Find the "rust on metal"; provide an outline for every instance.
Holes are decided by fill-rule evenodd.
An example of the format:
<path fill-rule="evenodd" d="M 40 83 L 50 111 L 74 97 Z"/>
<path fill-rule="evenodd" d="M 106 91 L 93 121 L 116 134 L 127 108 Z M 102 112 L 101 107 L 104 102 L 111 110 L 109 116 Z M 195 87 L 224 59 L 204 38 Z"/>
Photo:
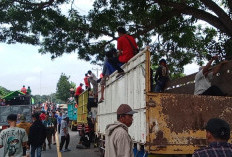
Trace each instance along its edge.
<path fill-rule="evenodd" d="M 205 125 L 210 118 L 217 117 L 221 118 L 227 121 L 231 126 L 232 122 L 232 98 L 230 97 L 201 96 L 190 95 L 188 94 L 148 93 L 146 98 L 147 102 L 147 112 L 146 110 L 147 118 L 147 142 L 145 146 L 147 150 L 151 153 L 158 154 L 191 154 L 196 149 L 198 149 L 207 145 L 205 130 L 204 129 Z"/>

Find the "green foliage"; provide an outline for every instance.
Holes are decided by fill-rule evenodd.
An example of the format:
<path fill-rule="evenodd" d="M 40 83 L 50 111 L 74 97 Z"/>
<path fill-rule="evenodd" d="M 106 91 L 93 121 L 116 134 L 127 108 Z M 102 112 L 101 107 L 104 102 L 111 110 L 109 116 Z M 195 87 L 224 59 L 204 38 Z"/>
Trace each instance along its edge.
<path fill-rule="evenodd" d="M 72 85 L 69 81 L 69 77 L 67 76 L 63 73 L 62 73 L 58 82 L 57 85 L 56 98 L 61 100 L 65 102 L 67 101 L 70 96 L 70 91 L 69 91 L 72 86 L 73 82 Z"/>
<path fill-rule="evenodd" d="M 0 97 L 2 97 L 10 93 L 11 91 L 1 86 L 0 87 Z"/>
<path fill-rule="evenodd" d="M 189 0 L 185 1 L 175 0 L 119 0 L 94 0 L 93 9 L 89 11 L 88 15 L 82 15 L 72 6 L 67 15 L 61 12 L 60 6 L 65 3 L 72 3 L 75 1 L 65 0 L 58 1 L 50 0 L 40 2 L 23 0 L 21 1 L 1 0 L 0 3 L 0 21 L 1 25 L 0 36 L 0 42 L 11 43 L 26 43 L 41 46 L 39 53 L 50 53 L 53 59 L 65 53 L 77 52 L 79 58 L 96 63 L 103 60 L 105 50 L 115 46 L 112 42 L 117 39 L 116 30 L 118 26 L 123 26 L 127 29 L 129 34 L 133 35 L 137 40 L 140 48 L 149 45 L 152 47 L 153 61 L 155 65 L 161 57 L 166 58 L 170 67 L 170 71 L 177 74 L 183 72 L 183 66 L 192 62 L 195 58 L 199 64 L 210 55 L 217 53 L 223 58 L 230 58 L 232 55 L 231 43 L 232 31 L 232 22 L 231 18 L 232 4 L 230 0 Z M 209 25 L 207 27 L 199 25 L 199 20 L 203 21 Z"/>
<path fill-rule="evenodd" d="M 56 104 L 60 104 L 65 103 L 65 102 L 61 100 L 56 98 L 56 94 L 54 93 L 53 93 L 49 95 L 43 95 L 39 96 L 41 95 L 37 95 L 31 96 L 34 98 L 35 104 L 40 104 L 46 102 L 51 102 Z"/>

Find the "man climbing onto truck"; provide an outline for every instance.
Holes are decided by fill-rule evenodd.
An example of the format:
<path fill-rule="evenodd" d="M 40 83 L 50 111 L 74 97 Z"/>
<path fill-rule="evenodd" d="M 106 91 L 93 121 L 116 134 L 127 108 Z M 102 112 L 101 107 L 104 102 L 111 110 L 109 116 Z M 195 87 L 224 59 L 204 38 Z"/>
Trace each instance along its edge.
<path fill-rule="evenodd" d="M 212 118 L 207 122 L 206 129 L 206 138 L 209 144 L 209 146 L 205 148 L 197 150 L 196 150 L 192 156 L 193 157 L 209 157 L 207 156 L 214 157 L 231 157 L 232 155 L 232 147 L 230 143 L 228 143 L 228 141 L 230 137 L 230 128 L 229 124 L 225 121 L 221 119 L 217 118 Z"/>
<path fill-rule="evenodd" d="M 107 76 L 108 78 L 115 70 L 115 68 L 110 64 L 108 60 L 113 56 L 116 51 L 116 49 L 112 48 L 112 49 L 106 52 L 105 55 L 105 59 L 104 61 L 102 74 L 103 76 L 100 83 L 101 87 L 101 97 L 98 103 L 100 103 L 104 101 L 104 90 L 106 83 Z"/>
<path fill-rule="evenodd" d="M 78 103 L 78 98 L 80 94 L 84 91 L 82 88 L 83 84 L 81 82 L 80 84 L 77 88 L 75 94 L 75 98 L 77 105 Z"/>
<path fill-rule="evenodd" d="M 92 84 L 93 88 L 93 92 L 94 98 L 97 98 L 98 96 L 97 90 L 98 92 L 97 78 L 94 73 L 93 74 L 91 70 L 88 71 L 89 76 L 88 81 Z"/>
<path fill-rule="evenodd" d="M 203 66 L 199 68 L 199 72 L 196 74 L 195 79 L 195 89 L 194 94 L 197 95 L 203 95 L 220 96 L 225 96 L 226 94 L 222 92 L 220 88 L 214 85 L 212 87 L 211 82 L 213 78 L 218 72 L 223 64 L 227 63 L 229 61 L 224 61 L 220 63 L 220 64 L 216 66 L 211 69 L 210 70 L 211 65 L 214 60 L 218 59 L 218 56 L 213 56 L 209 61 L 206 66 Z"/>
<path fill-rule="evenodd" d="M 117 121 L 112 124 L 107 125 L 106 130 L 105 150 L 105 157 L 117 157 L 121 156 L 128 157 L 134 157 L 133 150 L 133 143 L 131 138 L 128 132 L 128 126 L 129 128 L 132 124 L 133 120 L 133 114 L 138 112 L 132 110 L 132 109 L 129 105 L 125 104 L 121 104 L 117 110 Z"/>
<path fill-rule="evenodd" d="M 90 88 L 90 85 L 88 79 L 89 77 L 87 73 L 86 72 L 84 79 L 85 87 L 86 89 Z"/>

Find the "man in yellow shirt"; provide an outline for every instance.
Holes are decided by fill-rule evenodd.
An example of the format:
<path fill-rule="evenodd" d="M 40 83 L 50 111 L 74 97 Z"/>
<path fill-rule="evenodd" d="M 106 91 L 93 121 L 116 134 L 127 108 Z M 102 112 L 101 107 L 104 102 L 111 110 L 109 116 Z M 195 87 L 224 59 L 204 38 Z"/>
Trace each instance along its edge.
<path fill-rule="evenodd" d="M 29 131 L 31 124 L 27 122 L 26 123 L 26 118 L 22 113 L 20 116 L 20 123 L 19 123 L 16 125 L 17 127 L 25 129 L 25 130 L 27 134 L 27 137 L 29 135 Z M 26 155 L 27 146 L 23 147 L 23 156 L 27 156 Z"/>

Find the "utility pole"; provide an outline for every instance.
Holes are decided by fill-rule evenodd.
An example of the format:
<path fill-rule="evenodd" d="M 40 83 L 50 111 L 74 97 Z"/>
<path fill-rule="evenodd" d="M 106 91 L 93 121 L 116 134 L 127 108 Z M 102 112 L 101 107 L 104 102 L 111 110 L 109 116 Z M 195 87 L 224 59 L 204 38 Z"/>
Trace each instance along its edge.
<path fill-rule="evenodd" d="M 97 72 L 97 78 L 99 75 L 98 76 L 99 72 L 98 74 L 99 70 L 101 70 L 103 69 L 98 67 L 97 68 L 93 68 L 91 69 Z"/>

